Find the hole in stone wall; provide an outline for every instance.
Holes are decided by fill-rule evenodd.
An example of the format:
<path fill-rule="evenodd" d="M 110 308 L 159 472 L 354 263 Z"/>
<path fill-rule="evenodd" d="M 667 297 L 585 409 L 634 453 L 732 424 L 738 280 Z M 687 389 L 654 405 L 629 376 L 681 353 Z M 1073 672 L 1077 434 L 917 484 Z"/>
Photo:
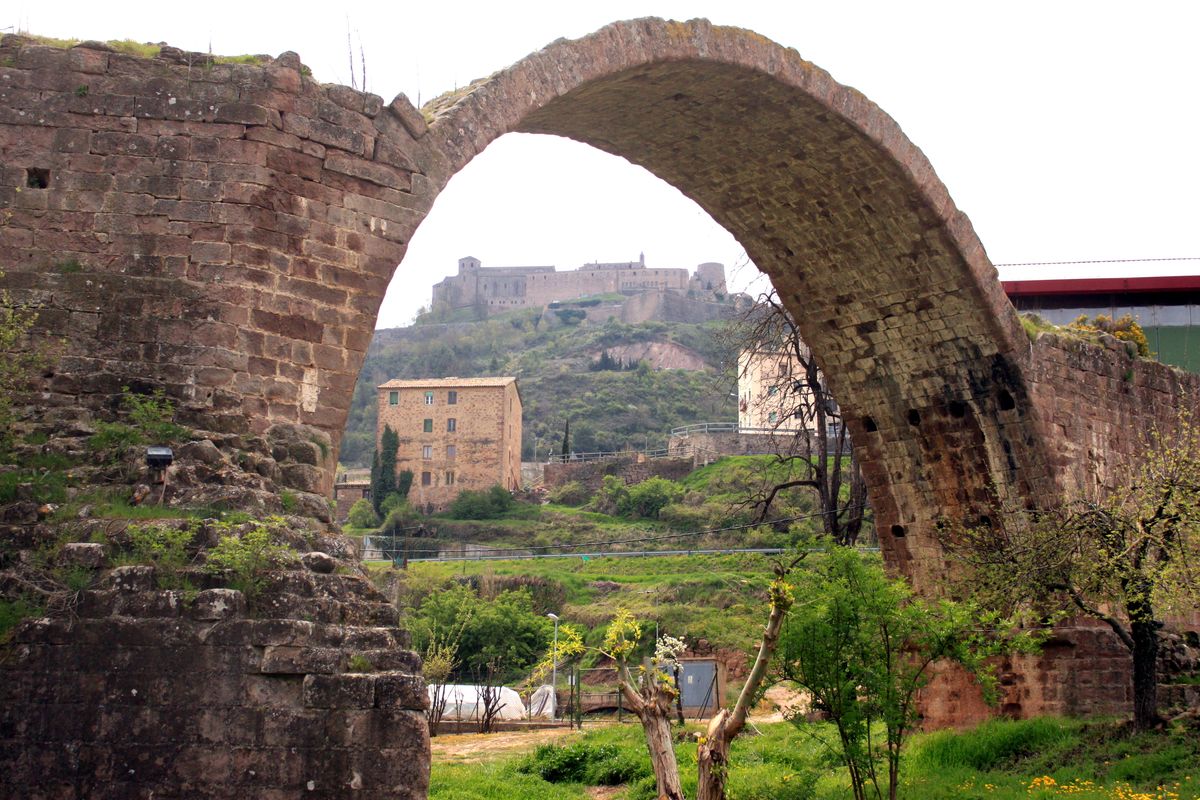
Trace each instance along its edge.
<path fill-rule="evenodd" d="M 906 535 L 906 531 L 903 525 L 896 524 L 891 526 L 891 532 L 894 538 L 904 538 Z"/>
<path fill-rule="evenodd" d="M 877 425 L 873 418 L 869 416 L 864 416 L 862 419 L 862 425 L 867 432 L 876 432 L 878 429 Z"/>
<path fill-rule="evenodd" d="M 965 416 L 966 412 L 966 404 L 956 399 L 948 404 L 948 410 L 951 416 L 955 418 L 961 418 Z"/>
<path fill-rule="evenodd" d="M 29 188 L 36 188 L 43 189 L 48 187 L 50 180 L 50 173 L 49 169 L 31 167 L 26 169 L 26 186 Z"/>
<path fill-rule="evenodd" d="M 920 413 L 915 409 L 910 409 L 907 413 L 907 419 L 910 425 L 914 426 L 918 426 L 921 421 Z"/>
<path fill-rule="evenodd" d="M 1015 407 L 1015 401 L 1011 394 L 1006 389 L 1000 389 L 998 393 L 998 402 L 1001 410 L 1013 410 Z"/>

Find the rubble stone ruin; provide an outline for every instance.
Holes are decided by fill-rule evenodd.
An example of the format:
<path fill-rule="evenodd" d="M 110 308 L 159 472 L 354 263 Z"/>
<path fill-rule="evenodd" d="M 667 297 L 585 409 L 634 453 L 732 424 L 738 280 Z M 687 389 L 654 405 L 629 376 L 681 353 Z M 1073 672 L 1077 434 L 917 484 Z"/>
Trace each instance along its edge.
<path fill-rule="evenodd" d="M 61 50 L 10 35 L 0 42 L 0 262 L 11 294 L 40 308 L 39 336 L 66 341 L 37 401 L 46 409 L 110 409 L 122 386 L 166 389 L 190 426 L 230 437 L 314 432 L 333 444 L 330 455 L 278 477 L 277 485 L 316 495 L 328 492 L 349 402 L 384 292 L 412 236 L 446 182 L 492 141 L 510 130 L 565 135 L 640 164 L 693 198 L 736 237 L 778 288 L 843 405 L 866 476 L 885 558 L 923 590 L 934 591 L 946 564 L 932 532 L 938 519 L 1002 525 L 1000 505 L 1032 506 L 1111 479 L 1152 421 L 1172 419 L 1198 380 L 1158 364 L 1134 359 L 1115 339 L 1106 347 L 1025 333 L 978 238 L 923 155 L 880 108 L 795 53 L 745 30 L 647 19 L 614 24 L 575 42 L 561 40 L 494 75 L 416 109 L 402 95 L 393 100 L 312 81 L 293 52 L 262 65 L 224 64 L 168 47 L 147 60 L 93 42 Z M 416 718 L 420 701 L 401 676 L 416 666 L 397 655 L 395 677 L 350 677 L 341 661 L 351 648 L 378 650 L 404 644 L 394 622 L 350 612 L 304 621 L 332 577 L 307 578 L 264 618 L 248 619 L 213 596 L 194 609 L 173 609 L 135 573 L 116 573 L 75 625 L 59 620 L 22 629 L 16 667 L 6 662 L 2 728 L 6 797 L 29 796 L 12 787 L 54 785 L 44 796 L 133 796 L 132 786 L 154 785 L 161 796 L 220 797 L 232 775 L 260 796 L 382 796 L 404 782 L 419 797 L 428 756 Z M 1116 662 L 1102 642 L 1046 654 L 1009 693 L 1017 713 L 1123 709 L 1111 690 Z M 339 585 L 347 608 L 380 603 L 380 597 Z M 87 770 L 109 782 L 83 786 L 78 775 Z M 388 770 L 368 755 L 390 749 Z M 197 698 L 200 680 L 214 693 Z"/>

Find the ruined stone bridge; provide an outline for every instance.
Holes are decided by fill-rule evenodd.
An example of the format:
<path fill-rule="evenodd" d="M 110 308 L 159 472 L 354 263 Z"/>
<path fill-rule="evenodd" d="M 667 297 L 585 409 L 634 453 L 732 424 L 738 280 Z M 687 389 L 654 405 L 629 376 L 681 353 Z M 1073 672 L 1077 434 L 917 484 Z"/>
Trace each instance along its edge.
<path fill-rule="evenodd" d="M 611 25 L 579 41 L 561 41 L 418 111 L 402 95 L 392 100 L 308 80 L 294 53 L 263 67 L 215 64 L 170 49 L 147 61 L 85 44 L 64 51 L 6 38 L 0 82 L 0 259 L 15 297 L 40 305 L 43 331 L 70 343 L 46 389 L 46 403 L 108 406 L 122 385 L 163 386 L 182 401 L 193 423 L 212 430 L 262 430 L 279 423 L 316 426 L 338 442 L 385 287 L 402 264 L 407 244 L 447 181 L 496 138 L 512 130 L 568 136 L 638 163 L 690 196 L 732 233 L 778 288 L 843 403 L 867 478 L 882 542 L 891 562 L 921 580 L 912 560 L 937 559 L 929 528 L 938 517 L 977 522 L 996 502 L 1034 503 L 1108 476 L 1146 422 L 1179 406 L 1180 377 L 1164 367 L 1057 340 L 1029 342 L 980 243 L 924 156 L 880 108 L 799 56 L 751 32 L 707 24 L 641 20 Z M 303 489 L 328 490 L 333 452 L 317 479 Z"/>
<path fill-rule="evenodd" d="M 983 246 L 924 156 L 882 109 L 795 53 L 748 31 L 695 22 L 618 22 L 578 41 L 561 41 L 424 108 L 310 80 L 295 53 L 261 66 L 220 64 L 166 47 L 154 60 L 131 57 L 89 42 L 64 51 L 8 36 L 0 46 L 0 264 L 13 297 L 40 306 L 40 334 L 67 342 L 41 397 L 46 406 L 111 407 L 122 386 L 166 388 L 196 428 L 259 433 L 277 425 L 316 427 L 337 443 L 386 287 L 403 261 L 407 244 L 449 179 L 496 138 L 513 130 L 568 136 L 639 164 L 691 197 L 735 236 L 779 290 L 842 402 L 867 481 L 887 561 L 928 589 L 944 567 L 931 530 L 938 519 L 999 524 L 998 505 L 1037 505 L 1112 479 L 1153 420 L 1170 420 L 1198 381 L 1161 365 L 1132 358 L 1119 343 L 1099 347 L 1044 334 L 1031 342 L 1004 294 Z M 294 488 L 319 493 L 329 488 L 337 448 Z M 1070 710 L 1067 700 L 1031 697 L 1028 708 Z"/>

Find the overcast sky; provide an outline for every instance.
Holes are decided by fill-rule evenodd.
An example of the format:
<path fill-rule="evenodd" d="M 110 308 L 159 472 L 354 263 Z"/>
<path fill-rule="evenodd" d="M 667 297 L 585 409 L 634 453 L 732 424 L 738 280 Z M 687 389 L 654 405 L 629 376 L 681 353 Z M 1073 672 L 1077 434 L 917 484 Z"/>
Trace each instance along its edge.
<path fill-rule="evenodd" d="M 616 19 L 649 16 L 684 19 L 699 17 L 751 29 L 791 48 L 879 104 L 925 152 L 960 208 L 968 214 L 994 263 L 1189 257 L 1198 260 L 1154 263 L 1000 268 L 1002 278 L 1104 275 L 1200 274 L 1200 46 L 1200 2 L 953 2 L 663 1 L 555 2 L 361 2 L 338 8 L 332 3 L 209 0 L 203 3 L 6 1 L 0 9 L 0 28 L 12 27 L 52 36 L 99 39 L 130 38 L 221 54 L 298 52 L 320 81 L 350 83 L 347 28 L 357 64 L 365 57 L 367 88 L 388 100 L 399 91 L 420 102 L 502 68 L 559 37 L 580 37 Z M 754 277 L 736 241 L 679 192 L 629 163 L 568 140 L 513 134 L 499 140 L 453 179 L 418 232 L 389 292 L 378 326 L 403 325 L 430 296 L 430 285 L 455 270 L 458 257 L 474 254 L 486 265 L 547 264 L 572 269 L 586 261 L 634 260 L 644 251 L 648 265 L 693 267 L 703 261 L 722 261 L 742 286 Z"/>

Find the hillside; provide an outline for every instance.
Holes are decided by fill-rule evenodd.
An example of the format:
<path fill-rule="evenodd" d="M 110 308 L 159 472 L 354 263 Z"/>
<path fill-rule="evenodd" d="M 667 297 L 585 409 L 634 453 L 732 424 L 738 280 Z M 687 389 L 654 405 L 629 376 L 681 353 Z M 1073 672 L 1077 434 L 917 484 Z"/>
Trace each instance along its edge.
<path fill-rule="evenodd" d="M 570 420 L 572 448 L 578 452 L 664 446 L 670 428 L 695 422 L 736 419 L 734 356 L 723 335 L 727 322 L 686 323 L 653 321 L 632 325 L 611 319 L 599 324 L 544 316 L 529 309 L 471 322 L 421 322 L 409 327 L 376 331 L 355 389 L 340 458 L 345 466 L 368 466 L 373 452 L 376 417 L 376 385 L 393 378 L 501 375 L 517 376 L 524 409 L 523 458 L 532 460 L 535 444 L 542 457 L 561 446 L 565 423 Z M 621 366 L 617 369 L 594 369 L 603 354 Z"/>

